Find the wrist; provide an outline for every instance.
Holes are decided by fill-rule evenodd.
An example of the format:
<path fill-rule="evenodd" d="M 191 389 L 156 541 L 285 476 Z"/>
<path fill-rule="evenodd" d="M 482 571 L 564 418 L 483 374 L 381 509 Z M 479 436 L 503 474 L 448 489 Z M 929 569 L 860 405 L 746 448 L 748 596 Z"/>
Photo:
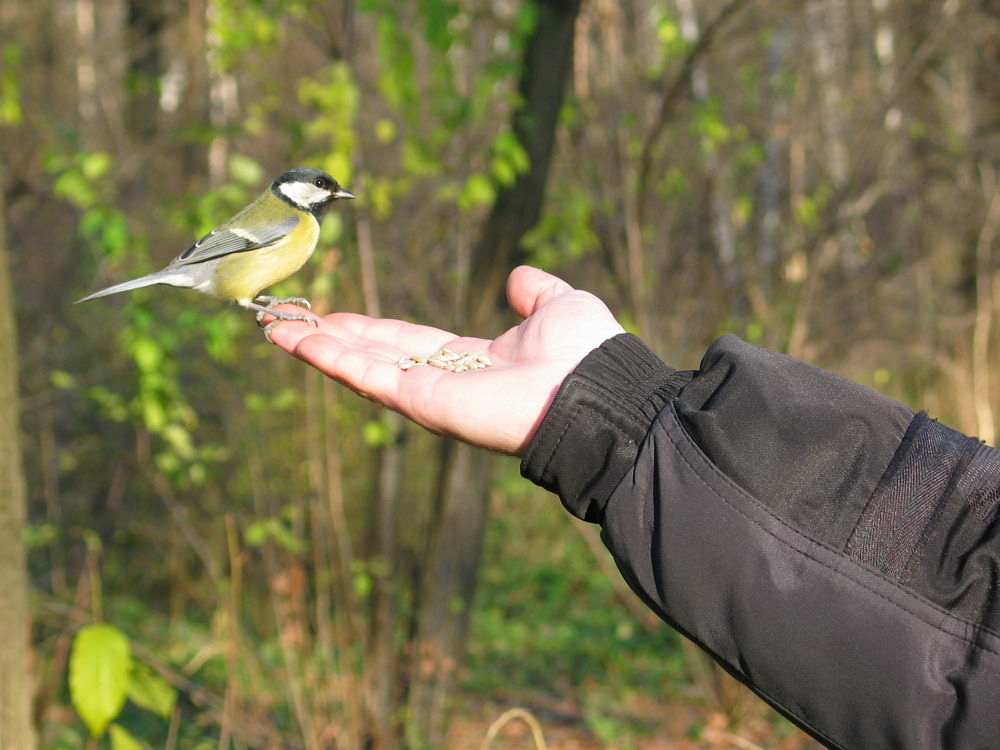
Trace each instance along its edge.
<path fill-rule="evenodd" d="M 634 335 L 625 333 L 611 338 L 592 351 L 563 382 L 523 455 L 520 471 L 526 478 L 558 494 L 570 512 L 586 520 L 599 522 L 608 495 L 633 463 L 638 447 L 656 416 L 676 395 L 690 377 L 690 373 L 680 372 L 665 364 Z"/>

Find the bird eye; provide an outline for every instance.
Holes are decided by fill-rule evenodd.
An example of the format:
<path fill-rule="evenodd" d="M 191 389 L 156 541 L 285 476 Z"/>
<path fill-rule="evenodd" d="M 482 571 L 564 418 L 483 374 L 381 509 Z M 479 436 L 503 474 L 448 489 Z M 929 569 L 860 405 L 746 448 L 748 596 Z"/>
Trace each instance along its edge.
<path fill-rule="evenodd" d="M 326 178 L 321 177 L 314 180 L 314 185 L 322 189 L 326 189 L 328 187 Z"/>

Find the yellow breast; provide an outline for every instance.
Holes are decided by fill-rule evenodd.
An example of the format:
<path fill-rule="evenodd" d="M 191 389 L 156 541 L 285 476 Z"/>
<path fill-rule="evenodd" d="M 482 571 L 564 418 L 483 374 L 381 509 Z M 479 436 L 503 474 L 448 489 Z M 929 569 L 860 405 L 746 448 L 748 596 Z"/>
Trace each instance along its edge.
<path fill-rule="evenodd" d="M 319 224 L 312 215 L 303 217 L 292 231 L 277 243 L 265 248 L 230 254 L 221 260 L 216 270 L 214 282 L 214 293 L 220 298 L 238 301 L 251 301 L 264 289 L 286 278 L 300 269 L 314 251 L 319 235 Z"/>

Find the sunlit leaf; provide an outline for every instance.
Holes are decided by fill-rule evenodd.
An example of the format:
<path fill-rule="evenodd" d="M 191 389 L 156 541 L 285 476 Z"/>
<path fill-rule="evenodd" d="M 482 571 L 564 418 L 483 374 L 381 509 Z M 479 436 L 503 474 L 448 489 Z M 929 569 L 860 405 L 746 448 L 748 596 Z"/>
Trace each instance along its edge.
<path fill-rule="evenodd" d="M 119 713 L 126 699 L 129 684 L 132 662 L 129 641 L 120 630 L 109 624 L 97 624 L 83 627 L 75 638 L 69 662 L 69 685 L 72 704 L 93 736 L 101 736 L 109 724 Z"/>
<path fill-rule="evenodd" d="M 305 543 L 297 537 L 279 520 L 275 518 L 268 518 L 248 525 L 244 533 L 244 537 L 248 545 L 258 547 L 269 541 L 273 541 L 287 551 L 296 554 L 303 552 L 306 547 Z"/>
<path fill-rule="evenodd" d="M 459 197 L 459 206 L 464 209 L 492 203 L 495 196 L 495 189 L 493 184 L 487 176 L 480 173 L 475 173 L 469 176 Z"/>
<path fill-rule="evenodd" d="M 19 45 L 12 43 L 8 43 L 0 47 L 0 56 L 4 64 L 0 70 L 0 124 L 15 124 L 21 121 L 23 114 L 21 102 L 20 79 L 20 67 L 23 57 L 23 48 Z"/>
<path fill-rule="evenodd" d="M 362 438 L 365 444 L 373 448 L 384 446 L 389 442 L 391 435 L 389 427 L 385 421 L 381 419 L 376 419 L 365 422 L 362 428 Z"/>
<path fill-rule="evenodd" d="M 101 151 L 96 151 L 86 154 L 83 158 L 81 164 L 81 170 L 84 178 L 92 181 L 97 180 L 106 175 L 111 167 L 112 163 L 111 157 L 108 153 Z"/>
<path fill-rule="evenodd" d="M 117 724 L 112 724 L 109 729 L 112 750 L 144 750 L 143 744 L 124 728 Z"/>
<path fill-rule="evenodd" d="M 149 371 L 156 370 L 159 366 L 163 359 L 164 353 L 161 347 L 156 342 L 149 338 L 138 338 L 133 344 L 131 353 L 140 369 Z"/>
<path fill-rule="evenodd" d="M 384 144 L 392 142 L 395 138 L 397 129 L 395 124 L 390 118 L 381 118 L 375 123 L 374 133 L 377 141 Z"/>
<path fill-rule="evenodd" d="M 230 157 L 228 165 L 229 172 L 235 180 L 249 186 L 255 186 L 263 182 L 265 178 L 263 167 L 256 161 L 246 156 L 239 154 L 235 154 Z"/>
<path fill-rule="evenodd" d="M 144 663 L 136 661 L 133 666 L 128 692 L 128 698 L 138 706 L 166 719 L 172 714 L 177 697 L 177 691 L 167 680 Z"/>
<path fill-rule="evenodd" d="M 76 378 L 71 374 L 63 370 L 54 370 L 49 373 L 50 382 L 55 388 L 69 390 L 75 387 L 76 383 Z"/>
<path fill-rule="evenodd" d="M 41 549 L 48 546 L 59 537 L 57 526 L 48 522 L 43 524 L 28 524 L 24 527 L 23 534 L 24 542 L 27 548 L 32 549 Z"/>

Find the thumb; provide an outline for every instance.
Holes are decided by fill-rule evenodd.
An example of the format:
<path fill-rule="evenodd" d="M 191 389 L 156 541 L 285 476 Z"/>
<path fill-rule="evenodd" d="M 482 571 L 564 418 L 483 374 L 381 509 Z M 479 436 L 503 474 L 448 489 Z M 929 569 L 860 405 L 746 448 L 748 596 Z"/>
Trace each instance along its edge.
<path fill-rule="evenodd" d="M 560 278 L 534 267 L 522 265 L 513 269 L 509 275 L 506 287 L 507 298 L 514 311 L 523 318 L 528 317 L 553 298 L 573 290 L 571 286 Z"/>

